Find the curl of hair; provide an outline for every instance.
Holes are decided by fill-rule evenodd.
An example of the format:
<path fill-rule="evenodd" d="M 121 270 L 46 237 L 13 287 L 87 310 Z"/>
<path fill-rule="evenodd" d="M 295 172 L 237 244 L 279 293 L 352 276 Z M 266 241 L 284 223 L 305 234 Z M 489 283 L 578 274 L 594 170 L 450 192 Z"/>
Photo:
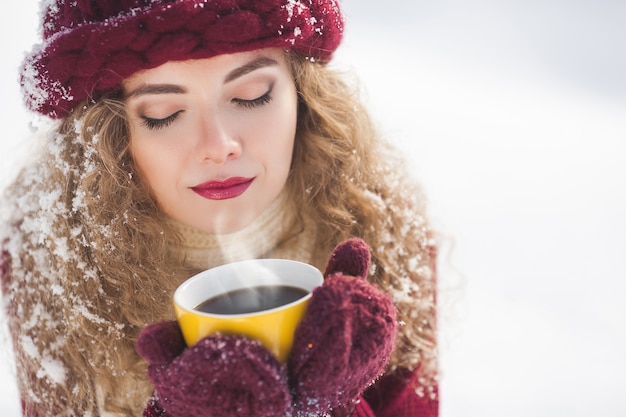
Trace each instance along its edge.
<path fill-rule="evenodd" d="M 14 311 L 23 317 L 36 317 L 42 309 L 51 317 L 31 332 L 21 328 L 11 329 L 16 340 L 27 338 L 35 342 L 38 353 L 34 355 L 16 342 L 20 391 L 31 397 L 25 401 L 25 415 L 43 415 L 36 410 L 40 407 L 57 415 L 98 415 L 97 403 L 105 404 L 109 411 L 132 415 L 143 409 L 152 389 L 146 377 L 146 364 L 135 352 L 134 345 L 140 329 L 147 323 L 172 318 L 171 307 L 167 302 L 154 302 L 160 299 L 167 300 L 185 275 L 180 262 L 167 251 L 167 240 L 176 238 L 135 170 L 129 150 L 128 130 L 123 102 L 116 98 L 106 98 L 88 106 L 81 106 L 51 134 L 43 164 L 33 172 L 24 171 L 8 193 L 14 196 L 25 196 L 33 200 L 34 212 L 26 214 L 39 223 L 50 222 L 43 235 L 26 229 L 22 223 L 16 225 L 24 236 L 19 250 L 11 256 L 12 270 L 20 268 L 35 291 L 17 287 L 12 290 Z M 64 383 L 59 383 L 38 373 L 43 358 L 63 365 Z M 40 206 L 41 196 L 55 200 L 49 213 Z M 47 253 L 43 257 L 32 256 L 43 250 Z"/>
<path fill-rule="evenodd" d="M 145 407 L 145 401 L 152 388 L 146 378 L 146 364 L 136 353 L 134 348 L 138 332 L 145 324 L 173 318 L 170 304 L 154 300 L 168 300 L 175 289 L 187 275 L 180 260 L 167 250 L 168 243 L 177 239 L 135 167 L 129 148 L 129 134 L 125 106 L 121 99 L 114 97 L 101 100 L 77 116 L 82 128 L 79 136 L 87 146 L 89 155 L 83 155 L 83 160 L 92 160 L 94 169 L 83 175 L 77 189 L 84 200 L 81 223 L 90 246 L 90 258 L 99 272 L 100 285 L 99 306 L 94 309 L 109 326 L 125 327 L 117 343 L 116 351 L 91 367 L 105 397 L 102 402 L 112 411 L 132 414 Z M 117 373 L 126 374 L 131 383 L 120 384 Z M 94 325 L 88 316 L 83 326 Z M 128 404 L 128 399 L 135 399 L 136 404 Z M 94 338 L 101 329 L 94 329 Z M 93 144 L 93 152 L 89 151 L 89 144 Z M 135 388 L 133 396 L 128 390 Z"/>
<path fill-rule="evenodd" d="M 370 280 L 392 294 L 398 310 L 401 325 L 391 361 L 390 372 L 397 368 L 422 368 L 426 386 L 435 384 L 437 366 L 435 321 L 436 315 L 435 294 L 436 290 L 434 233 L 428 225 L 425 213 L 425 199 L 419 186 L 405 169 L 400 151 L 380 137 L 359 95 L 358 84 L 348 85 L 346 75 L 324 65 L 313 63 L 293 53 L 289 57 L 300 100 L 297 134 L 291 173 L 287 186 L 297 207 L 303 208 L 319 227 L 316 248 L 327 255 L 338 242 L 352 236 L 362 237 L 372 248 L 372 268 Z"/>

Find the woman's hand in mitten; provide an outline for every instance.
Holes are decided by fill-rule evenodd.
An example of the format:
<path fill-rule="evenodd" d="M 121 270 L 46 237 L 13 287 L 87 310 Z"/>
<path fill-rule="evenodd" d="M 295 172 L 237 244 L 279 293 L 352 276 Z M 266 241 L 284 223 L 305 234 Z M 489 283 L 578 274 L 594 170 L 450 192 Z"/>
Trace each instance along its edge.
<path fill-rule="evenodd" d="M 284 369 L 269 351 L 256 342 L 242 337 L 219 335 L 209 336 L 188 349 L 176 321 L 152 324 L 143 329 L 139 336 L 136 347 L 139 354 L 149 362 L 148 375 L 156 390 L 156 396 L 147 406 L 144 416 L 163 415 L 178 417 L 196 417 L 200 416 L 223 417 L 254 416 L 273 417 L 286 415 L 291 406 L 291 399 Z"/>
<path fill-rule="evenodd" d="M 360 394 L 383 372 L 393 349 L 396 332 L 396 321 L 395 310 L 391 299 L 365 280 L 369 268 L 370 252 L 366 244 L 361 239 L 350 239 L 337 246 L 330 257 L 326 270 L 324 284 L 314 290 L 305 316 L 295 332 L 293 347 L 288 362 L 289 379 L 294 399 L 294 406 L 297 416 L 322 415 L 332 409 L 334 415 L 347 415 Z"/>

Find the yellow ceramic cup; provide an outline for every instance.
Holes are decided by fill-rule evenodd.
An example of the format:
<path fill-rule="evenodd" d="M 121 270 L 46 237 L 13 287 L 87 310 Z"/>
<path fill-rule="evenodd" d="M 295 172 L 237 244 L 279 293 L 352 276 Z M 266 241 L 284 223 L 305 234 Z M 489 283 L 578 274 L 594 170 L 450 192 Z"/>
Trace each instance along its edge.
<path fill-rule="evenodd" d="M 187 345 L 192 346 L 203 338 L 215 333 L 236 334 L 259 340 L 281 363 L 285 362 L 291 349 L 295 328 L 304 314 L 313 289 L 323 283 L 323 277 L 320 271 L 311 265 L 296 261 L 280 259 L 256 259 L 227 264 L 201 272 L 185 281 L 174 293 L 174 305 L 176 316 Z M 243 314 L 215 314 L 198 311 L 195 307 L 207 300 L 225 293 L 241 289 L 266 285 L 285 285 L 304 289 L 308 293 L 303 297 L 288 304 L 267 310 Z"/>

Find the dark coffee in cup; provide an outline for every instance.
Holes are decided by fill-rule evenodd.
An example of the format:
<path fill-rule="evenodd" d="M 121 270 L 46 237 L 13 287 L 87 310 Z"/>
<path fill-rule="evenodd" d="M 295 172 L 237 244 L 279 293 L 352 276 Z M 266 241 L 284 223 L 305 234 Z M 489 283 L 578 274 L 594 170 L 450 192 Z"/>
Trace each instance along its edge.
<path fill-rule="evenodd" d="M 244 314 L 268 310 L 282 306 L 293 302 L 307 295 L 309 291 L 297 287 L 285 285 L 269 285 L 267 286 L 258 286 L 247 288 L 243 288 L 224 293 L 210 298 L 194 307 L 195 310 L 206 313 L 227 315 L 230 314 Z"/>

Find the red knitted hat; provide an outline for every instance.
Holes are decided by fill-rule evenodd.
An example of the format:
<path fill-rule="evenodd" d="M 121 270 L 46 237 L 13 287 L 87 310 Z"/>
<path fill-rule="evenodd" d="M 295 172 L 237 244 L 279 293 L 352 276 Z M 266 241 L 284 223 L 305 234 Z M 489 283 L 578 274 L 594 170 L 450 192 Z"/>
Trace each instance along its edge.
<path fill-rule="evenodd" d="M 45 0 L 43 14 L 43 43 L 36 46 L 26 59 L 21 74 L 21 84 L 27 107 L 34 111 L 55 118 L 63 118 L 79 102 L 89 97 L 94 99 L 102 92 L 119 88 L 121 81 L 137 71 L 156 67 L 167 62 L 202 58 L 269 47 L 281 47 L 321 61 L 327 61 L 342 40 L 343 20 L 336 0 Z"/>

